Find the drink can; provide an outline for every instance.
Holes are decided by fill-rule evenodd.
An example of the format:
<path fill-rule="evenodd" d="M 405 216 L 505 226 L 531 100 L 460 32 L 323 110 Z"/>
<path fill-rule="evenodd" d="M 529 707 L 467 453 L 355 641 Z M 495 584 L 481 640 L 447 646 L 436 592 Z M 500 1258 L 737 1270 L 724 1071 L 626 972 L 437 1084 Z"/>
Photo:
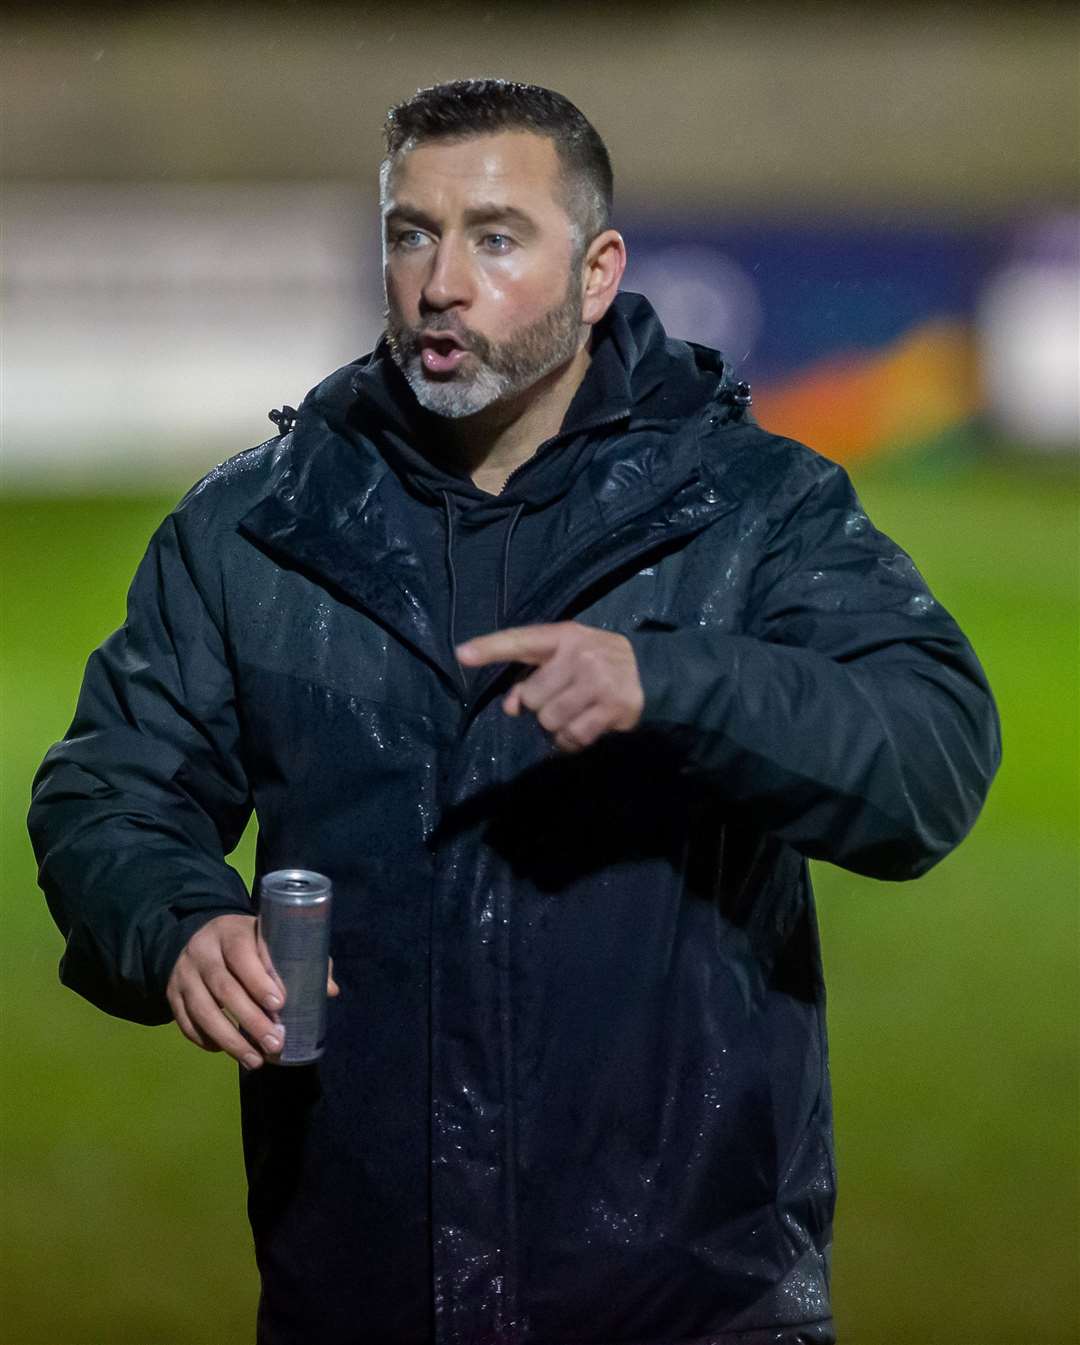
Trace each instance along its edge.
<path fill-rule="evenodd" d="M 283 869 L 264 875 L 259 886 L 258 936 L 285 988 L 285 1002 L 277 1017 L 286 1033 L 282 1052 L 269 1060 L 282 1065 L 300 1065 L 316 1060 L 323 1054 L 326 1025 L 327 986 L 332 886 L 326 875 L 304 869 Z"/>

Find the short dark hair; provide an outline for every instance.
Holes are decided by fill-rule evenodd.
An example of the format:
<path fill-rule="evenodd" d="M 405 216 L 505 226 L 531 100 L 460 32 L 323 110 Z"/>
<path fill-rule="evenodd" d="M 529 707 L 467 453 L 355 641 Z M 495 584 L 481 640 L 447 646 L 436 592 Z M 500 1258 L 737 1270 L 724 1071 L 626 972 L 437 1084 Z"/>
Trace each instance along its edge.
<path fill-rule="evenodd" d="M 544 87 L 491 78 L 452 81 L 424 88 L 389 110 L 384 126 L 388 166 L 402 150 L 423 142 L 467 139 L 475 136 L 522 130 L 552 139 L 561 164 L 568 212 L 579 229 L 581 248 L 610 225 L 613 200 L 613 176 L 608 152 L 600 136 L 579 109 L 564 96 Z"/>

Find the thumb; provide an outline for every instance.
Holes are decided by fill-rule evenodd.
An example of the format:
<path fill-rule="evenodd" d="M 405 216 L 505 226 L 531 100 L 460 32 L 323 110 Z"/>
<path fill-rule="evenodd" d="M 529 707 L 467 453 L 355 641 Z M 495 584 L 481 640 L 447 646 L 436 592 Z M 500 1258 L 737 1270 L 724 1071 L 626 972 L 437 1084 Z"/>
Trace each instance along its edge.
<path fill-rule="evenodd" d="M 328 997 L 337 997 L 340 993 L 340 988 L 334 978 L 333 971 L 333 961 L 331 957 L 328 964 L 327 993 Z"/>

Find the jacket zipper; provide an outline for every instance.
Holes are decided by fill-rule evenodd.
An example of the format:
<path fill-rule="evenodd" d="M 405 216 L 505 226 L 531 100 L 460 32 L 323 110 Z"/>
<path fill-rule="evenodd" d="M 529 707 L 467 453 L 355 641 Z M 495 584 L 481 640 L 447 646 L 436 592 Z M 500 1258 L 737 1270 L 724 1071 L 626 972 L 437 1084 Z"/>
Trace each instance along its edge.
<path fill-rule="evenodd" d="M 542 453 L 563 439 L 568 439 L 577 434 L 590 432 L 618 422 L 627 418 L 628 412 L 622 411 L 594 421 L 588 421 L 572 430 L 559 433 L 542 442 L 531 457 L 513 469 L 504 482 L 499 494 L 503 494 L 514 479 Z"/>

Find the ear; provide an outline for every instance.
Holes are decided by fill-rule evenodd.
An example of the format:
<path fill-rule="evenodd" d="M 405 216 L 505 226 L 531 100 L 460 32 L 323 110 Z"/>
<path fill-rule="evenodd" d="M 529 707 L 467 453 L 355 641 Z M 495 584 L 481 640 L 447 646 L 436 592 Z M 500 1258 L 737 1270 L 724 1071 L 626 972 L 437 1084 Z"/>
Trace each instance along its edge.
<path fill-rule="evenodd" d="M 589 246 L 582 264 L 583 280 L 582 323 L 593 325 L 602 318 L 615 298 L 627 261 L 626 245 L 621 235 L 612 228 L 598 235 Z"/>

